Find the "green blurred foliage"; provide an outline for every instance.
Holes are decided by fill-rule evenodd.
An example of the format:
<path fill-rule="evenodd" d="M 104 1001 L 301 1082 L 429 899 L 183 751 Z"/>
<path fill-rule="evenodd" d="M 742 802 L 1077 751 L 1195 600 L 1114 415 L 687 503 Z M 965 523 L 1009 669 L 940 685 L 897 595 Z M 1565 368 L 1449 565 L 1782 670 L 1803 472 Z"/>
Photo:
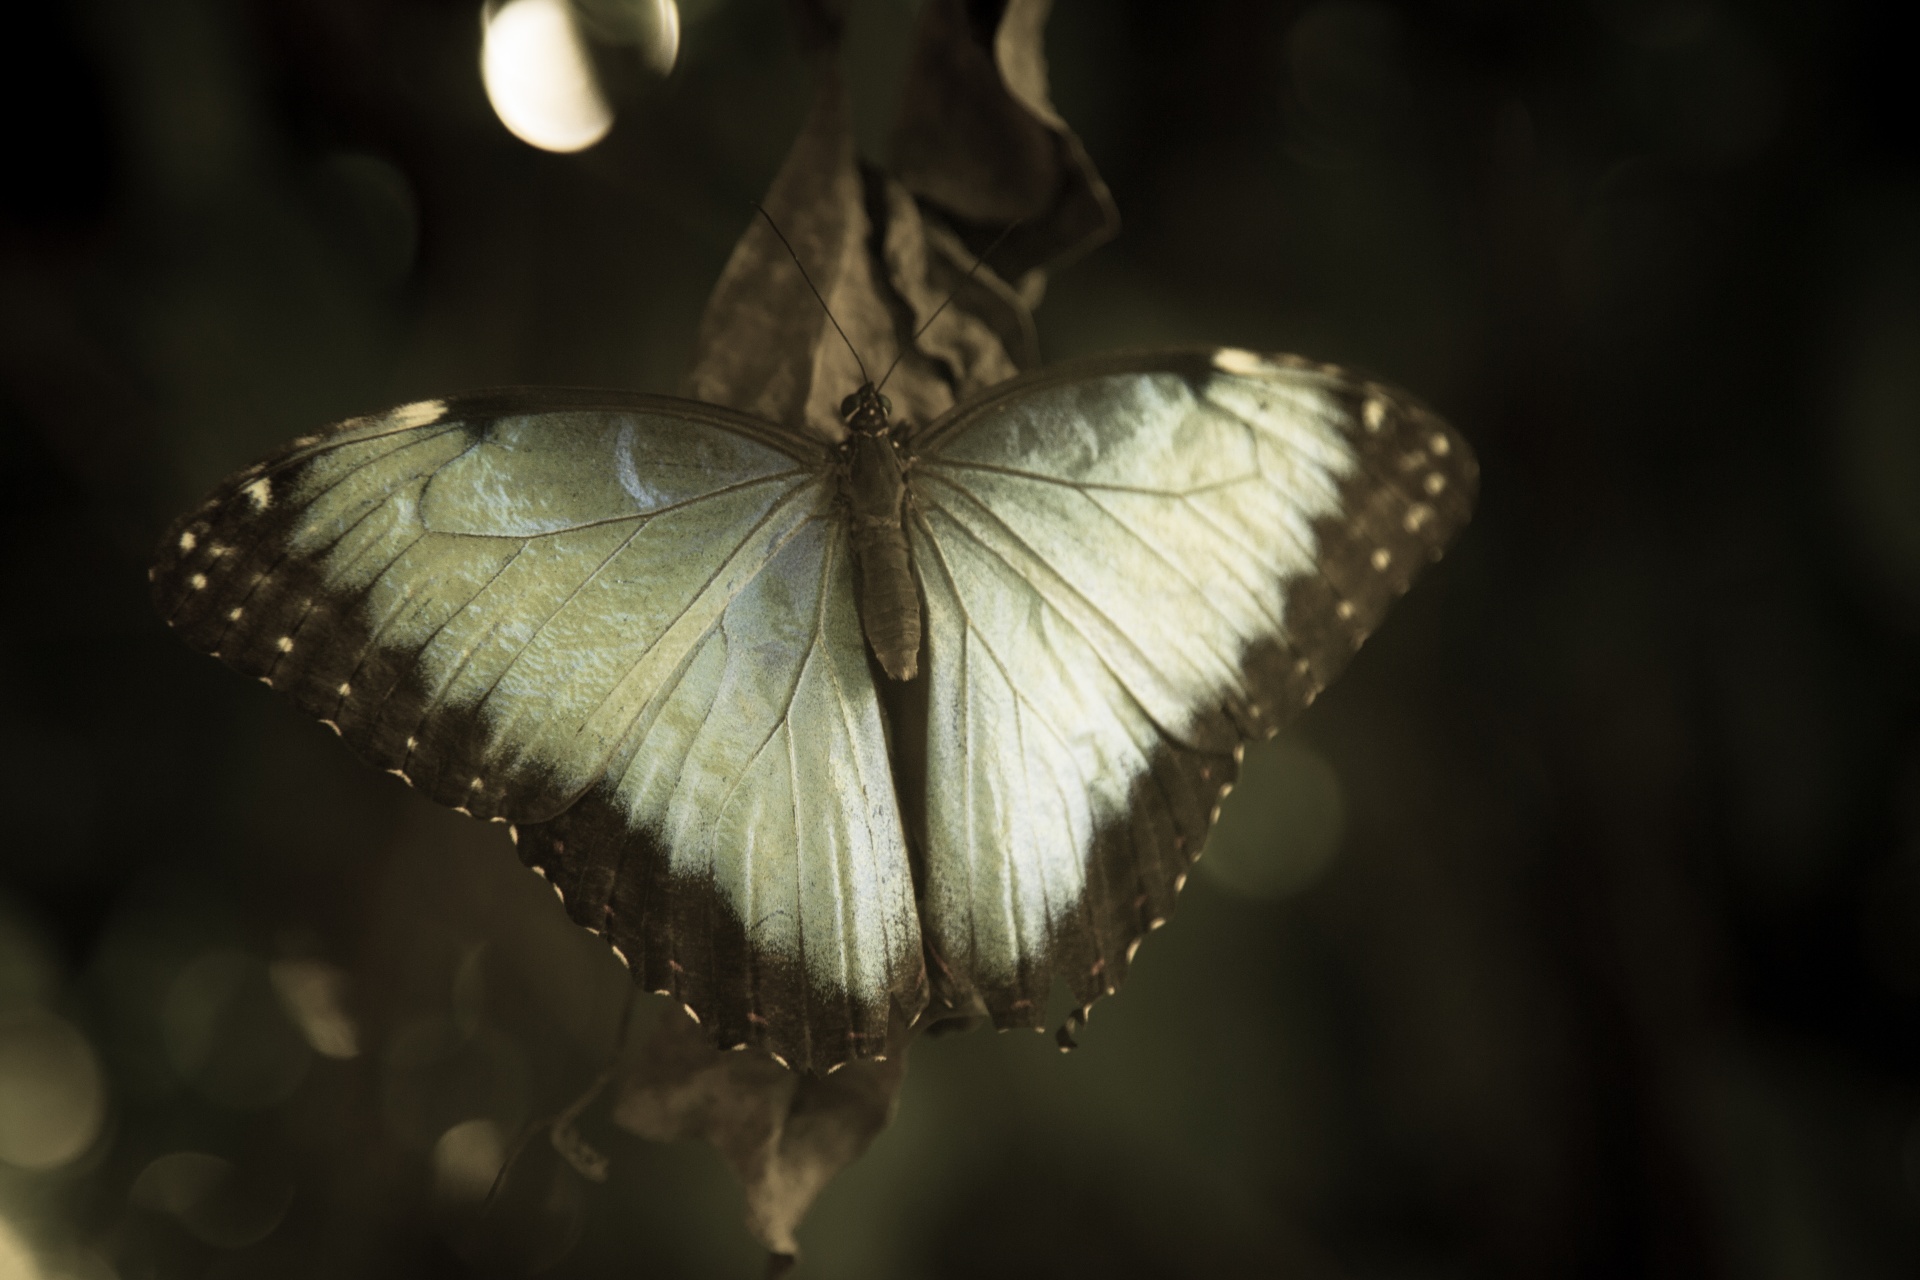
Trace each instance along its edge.
<path fill-rule="evenodd" d="M 1477 445 L 1484 507 L 1463 541 L 1288 738 L 1253 755 L 1203 872 L 1068 1058 L 1043 1037 L 966 1034 L 916 1045 L 897 1124 L 825 1194 L 802 1235 L 808 1275 L 1911 1276 L 1920 1260 L 1920 142 L 1892 18 L 1866 3 L 1596 0 L 1542 7 L 1492 0 L 1060 1 L 1049 35 L 1056 99 L 1115 189 L 1126 233 L 1055 281 L 1038 320 L 1051 357 L 1179 339 L 1296 350 L 1372 369 L 1428 397 Z M 8 170 L 0 192 L 0 457 L 8 565 L 0 654 L 0 1277 L 754 1275 L 736 1190 L 709 1149 L 644 1144 L 587 1115 L 613 1176 L 594 1186 L 523 1131 L 578 1097 L 613 1052 L 626 978 L 515 861 L 502 833 L 432 809 L 269 696 L 172 643 L 144 600 L 143 567 L 157 530 L 222 474 L 291 436 L 352 413 L 461 388 L 528 382 L 674 388 L 706 293 L 806 109 L 807 76 L 774 0 L 687 2 L 679 66 L 663 81 L 609 54 L 613 133 L 575 157 L 533 152 L 493 120 L 477 77 L 478 4 L 452 0 L 79 0 L 21 6 L 6 19 Z M 849 38 L 862 140 L 881 155 L 914 5 L 862 0 Z"/>

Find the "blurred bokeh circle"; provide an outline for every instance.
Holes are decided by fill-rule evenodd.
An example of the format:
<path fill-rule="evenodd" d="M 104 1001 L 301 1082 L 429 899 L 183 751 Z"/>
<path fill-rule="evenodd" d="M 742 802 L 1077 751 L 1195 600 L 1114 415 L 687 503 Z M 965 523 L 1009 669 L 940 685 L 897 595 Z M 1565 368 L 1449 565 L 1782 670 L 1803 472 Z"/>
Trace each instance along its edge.
<path fill-rule="evenodd" d="M 43 1010 L 0 1010 L 0 1160 L 24 1169 L 45 1170 L 65 1165 L 86 1152 L 100 1132 L 106 1117 L 107 1095 L 101 1068 L 88 1039 L 69 1022 Z"/>

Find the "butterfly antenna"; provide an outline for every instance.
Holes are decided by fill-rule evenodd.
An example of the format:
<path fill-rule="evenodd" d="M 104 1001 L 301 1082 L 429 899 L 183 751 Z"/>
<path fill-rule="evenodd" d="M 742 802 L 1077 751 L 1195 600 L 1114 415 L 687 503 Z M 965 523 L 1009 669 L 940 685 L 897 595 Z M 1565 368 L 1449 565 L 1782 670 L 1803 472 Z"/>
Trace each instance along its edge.
<path fill-rule="evenodd" d="M 955 287 L 941 304 L 915 331 L 907 344 L 899 350 L 876 388 L 876 392 L 884 386 L 907 351 L 953 301 L 961 287 L 970 282 L 991 255 L 1024 220 L 1016 220 L 1005 228 L 975 261 L 960 284 Z"/>
<path fill-rule="evenodd" d="M 872 381 L 856 349 L 840 325 L 812 280 L 798 254 L 767 210 L 756 201 L 750 201 L 754 208 L 761 214 L 787 251 L 832 325 L 842 338 L 860 369 L 864 383 Z"/>

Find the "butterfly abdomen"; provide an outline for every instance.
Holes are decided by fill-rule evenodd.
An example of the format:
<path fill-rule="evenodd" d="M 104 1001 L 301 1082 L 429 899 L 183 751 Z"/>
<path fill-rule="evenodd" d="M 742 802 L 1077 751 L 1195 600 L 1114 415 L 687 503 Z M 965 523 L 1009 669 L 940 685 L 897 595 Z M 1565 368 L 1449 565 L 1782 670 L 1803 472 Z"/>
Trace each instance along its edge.
<path fill-rule="evenodd" d="M 884 670 L 895 680 L 915 679 L 921 638 L 920 604 L 911 572 L 907 540 L 902 523 L 906 490 L 903 460 L 887 435 L 860 432 L 851 438 L 846 490 L 850 511 L 851 540 L 859 575 L 860 608 L 864 632 Z"/>

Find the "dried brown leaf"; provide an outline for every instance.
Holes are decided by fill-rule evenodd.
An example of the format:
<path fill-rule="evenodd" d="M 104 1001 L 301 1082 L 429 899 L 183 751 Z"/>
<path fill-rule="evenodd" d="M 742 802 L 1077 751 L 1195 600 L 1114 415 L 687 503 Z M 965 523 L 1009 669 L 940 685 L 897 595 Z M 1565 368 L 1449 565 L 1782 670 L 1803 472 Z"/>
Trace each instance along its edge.
<path fill-rule="evenodd" d="M 846 87 L 834 57 L 822 52 L 816 103 L 763 203 L 792 246 L 792 255 L 764 219 L 749 224 L 713 293 L 699 331 L 687 395 L 751 411 L 830 442 L 845 437 L 837 406 L 846 394 L 902 357 L 887 387 L 901 421 L 926 423 L 955 402 L 1038 362 L 1031 311 L 1044 288 L 1045 271 L 1112 235 L 1118 222 L 1104 184 L 1048 98 L 1042 36 L 1048 0 L 1014 0 L 997 10 L 952 0 L 930 0 L 923 14 L 896 137 L 898 177 L 862 169 L 855 157 Z M 795 0 L 805 44 L 837 39 L 839 9 L 823 0 Z M 983 267 L 975 255 L 1010 230 Z M 796 254 L 820 292 L 817 300 L 793 260 Z M 820 304 L 822 298 L 847 336 L 844 342 Z"/>
<path fill-rule="evenodd" d="M 791 1257 L 799 1252 L 795 1232 L 819 1192 L 836 1173 L 859 1156 L 890 1121 L 905 1068 L 904 1055 L 887 1060 L 857 1061 L 826 1077 L 790 1072 L 761 1054 L 714 1050 L 703 1031 L 678 1008 L 669 1006 L 614 1103 L 614 1121 L 636 1135 L 659 1142 L 700 1138 L 717 1148 L 746 1189 L 748 1228 L 771 1252 Z"/>
<path fill-rule="evenodd" d="M 766 220 L 756 217 L 742 236 L 709 299 L 696 340 L 695 358 L 684 388 L 690 397 L 737 408 L 833 442 L 846 434 L 836 409 L 841 396 L 859 385 L 858 367 L 787 250 Z M 855 162 L 846 87 L 835 65 L 825 63 L 813 109 L 765 198 L 764 208 L 785 235 L 852 342 L 869 350 L 890 350 L 890 322 L 870 282 L 864 188 Z"/>
<path fill-rule="evenodd" d="M 1039 282 L 1025 283 L 1030 272 L 1056 269 L 1116 234 L 1119 218 L 1106 187 L 1076 135 L 1054 110 L 1049 95 L 1042 35 L 1052 0 L 1006 0 L 998 4 L 964 0 L 929 0 L 922 11 L 920 31 L 893 140 L 893 170 L 915 197 L 987 239 L 1011 222 L 1020 224 L 995 256 L 995 266 L 1005 279 L 1020 281 L 1029 306 L 1037 304 Z"/>

